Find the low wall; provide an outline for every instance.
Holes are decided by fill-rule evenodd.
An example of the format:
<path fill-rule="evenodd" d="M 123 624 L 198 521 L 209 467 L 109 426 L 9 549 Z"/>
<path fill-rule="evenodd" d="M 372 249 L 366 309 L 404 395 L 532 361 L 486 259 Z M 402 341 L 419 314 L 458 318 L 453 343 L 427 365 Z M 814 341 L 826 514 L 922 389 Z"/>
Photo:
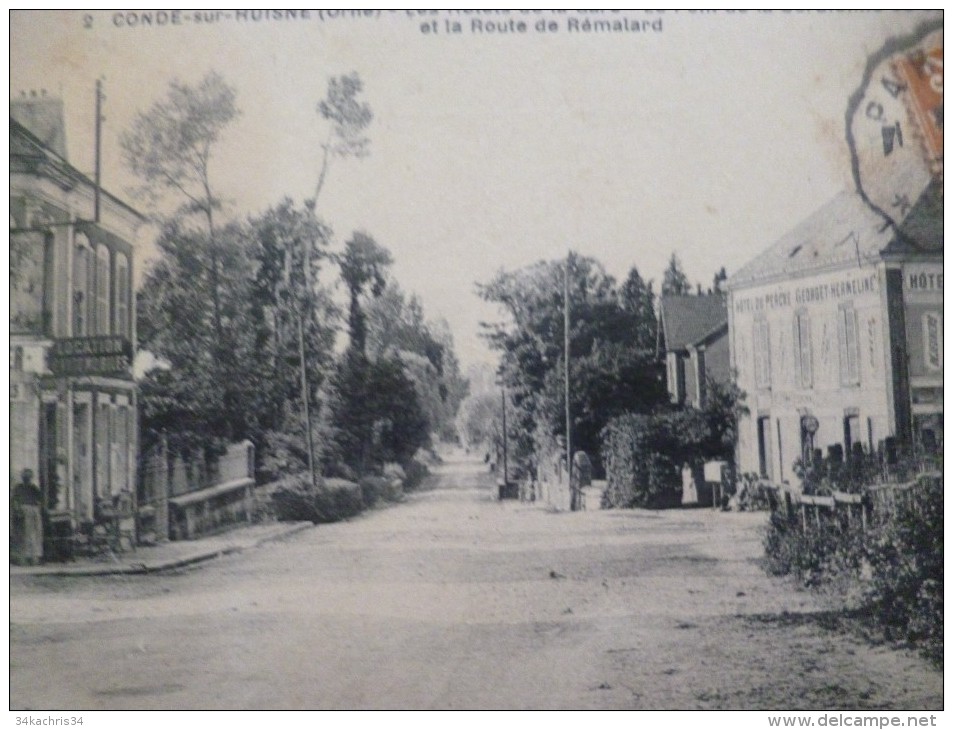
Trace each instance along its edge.
<path fill-rule="evenodd" d="M 181 460 L 174 462 L 172 472 L 173 479 L 169 487 L 170 497 L 156 502 L 163 510 L 157 509 L 156 521 L 162 520 L 167 526 L 169 538 L 173 540 L 187 540 L 220 531 L 234 524 L 250 521 L 254 510 L 254 446 L 250 441 L 230 445 L 214 465 L 215 483 L 200 489 L 176 489 L 175 474 Z"/>

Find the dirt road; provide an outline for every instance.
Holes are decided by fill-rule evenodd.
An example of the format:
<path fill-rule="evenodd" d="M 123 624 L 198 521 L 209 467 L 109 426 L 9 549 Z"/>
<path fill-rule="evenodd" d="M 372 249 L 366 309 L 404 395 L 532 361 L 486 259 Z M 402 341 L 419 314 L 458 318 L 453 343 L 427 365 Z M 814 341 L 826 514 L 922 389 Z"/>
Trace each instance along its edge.
<path fill-rule="evenodd" d="M 942 709 L 942 676 L 912 654 L 866 643 L 828 629 L 819 599 L 763 574 L 757 563 L 763 514 L 716 514 L 709 511 L 550 513 L 538 506 L 498 502 L 482 464 L 457 461 L 440 468 L 432 489 L 348 523 L 312 528 L 285 540 L 173 575 L 74 579 L 14 579 L 11 588 L 11 707 L 15 709 L 397 709 L 458 708 L 481 709 Z"/>

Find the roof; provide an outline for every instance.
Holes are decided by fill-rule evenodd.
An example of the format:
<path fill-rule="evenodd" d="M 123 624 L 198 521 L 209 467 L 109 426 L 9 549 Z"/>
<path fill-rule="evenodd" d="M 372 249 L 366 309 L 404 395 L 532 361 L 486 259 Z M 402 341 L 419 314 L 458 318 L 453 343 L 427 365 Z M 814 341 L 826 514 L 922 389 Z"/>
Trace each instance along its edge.
<path fill-rule="evenodd" d="M 10 100 L 10 116 L 30 131 L 48 149 L 67 160 L 63 102 L 59 99 L 43 96 L 33 96 Z"/>
<path fill-rule="evenodd" d="M 661 297 L 660 311 L 667 352 L 681 350 L 704 339 L 723 326 L 727 326 L 727 314 L 726 297 L 722 294 L 711 294 L 707 295 L 666 295 Z"/>
<path fill-rule="evenodd" d="M 34 134 L 11 116 L 10 121 L 10 171 L 22 171 L 49 176 L 66 181 L 71 185 L 79 184 L 94 187 L 96 183 L 74 167 L 64 158 L 55 151 L 49 148 Z M 145 216 L 127 203 L 104 189 L 101 189 L 102 196 L 142 221 L 146 220 Z M 14 166 L 14 160 L 19 162 Z"/>
<path fill-rule="evenodd" d="M 729 288 L 777 277 L 792 277 L 819 270 L 846 264 L 860 265 L 877 261 L 885 254 L 943 253 L 943 220 L 942 183 L 932 182 L 913 205 L 900 225 L 899 234 L 854 191 L 843 191 L 729 278 Z"/>
<path fill-rule="evenodd" d="M 943 252 L 943 187 L 942 182 L 934 178 L 912 207 L 900 225 L 898 234 L 885 250 L 884 254 L 934 254 Z"/>
<path fill-rule="evenodd" d="M 875 212 L 853 191 L 844 191 L 803 221 L 787 234 L 736 272 L 729 280 L 729 287 L 779 276 L 789 277 L 843 263 L 857 263 L 878 259 L 881 251 L 892 241 L 893 232 Z"/>

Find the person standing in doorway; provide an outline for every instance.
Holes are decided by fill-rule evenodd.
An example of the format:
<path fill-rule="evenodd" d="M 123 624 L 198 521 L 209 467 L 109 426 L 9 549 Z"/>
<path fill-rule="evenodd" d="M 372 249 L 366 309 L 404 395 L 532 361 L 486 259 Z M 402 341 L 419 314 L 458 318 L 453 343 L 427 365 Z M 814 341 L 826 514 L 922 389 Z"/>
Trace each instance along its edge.
<path fill-rule="evenodd" d="M 15 562 L 28 565 L 37 565 L 42 558 L 43 544 L 42 513 L 41 508 L 42 497 L 39 487 L 34 483 L 32 470 L 24 469 L 19 483 L 14 488 L 11 509 L 11 518 L 13 522 L 11 533 L 12 542 L 11 549 L 11 556 Z"/>

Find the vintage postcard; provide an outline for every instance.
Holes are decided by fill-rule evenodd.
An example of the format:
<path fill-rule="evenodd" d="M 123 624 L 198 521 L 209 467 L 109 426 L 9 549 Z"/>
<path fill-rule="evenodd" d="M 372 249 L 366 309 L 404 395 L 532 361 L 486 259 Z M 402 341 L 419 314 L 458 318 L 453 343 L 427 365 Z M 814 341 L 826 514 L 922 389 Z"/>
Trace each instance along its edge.
<path fill-rule="evenodd" d="M 10 704 L 19 724 L 81 725 L 96 710 L 759 710 L 736 721 L 828 724 L 888 711 L 925 726 L 943 706 L 943 11 L 353 10 L 118 10 L 10 11 L 10 514 Z"/>

